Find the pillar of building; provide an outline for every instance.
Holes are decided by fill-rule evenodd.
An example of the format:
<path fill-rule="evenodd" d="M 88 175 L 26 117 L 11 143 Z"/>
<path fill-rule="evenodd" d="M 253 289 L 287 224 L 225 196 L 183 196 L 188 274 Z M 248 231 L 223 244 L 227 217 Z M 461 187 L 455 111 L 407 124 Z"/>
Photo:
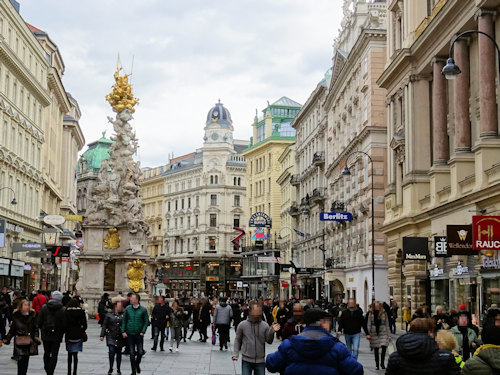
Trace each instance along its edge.
<path fill-rule="evenodd" d="M 447 106 L 446 85 L 447 85 L 446 80 L 442 72 L 445 63 L 444 59 L 435 58 L 433 61 L 432 109 L 433 129 L 433 165 L 446 165 L 449 158 L 449 140 L 447 132 Z"/>
<path fill-rule="evenodd" d="M 479 75 L 480 83 L 479 87 L 480 105 L 480 119 L 481 127 L 480 134 L 481 138 L 498 137 L 498 120 L 496 98 L 496 58 L 495 53 L 496 49 L 494 43 L 487 37 L 481 34 L 478 36 L 479 54 Z M 493 38 L 495 38 L 494 18 L 495 12 L 487 10 L 480 9 L 477 14 L 478 22 L 478 30 L 487 34 Z"/>
<path fill-rule="evenodd" d="M 460 39 L 456 41 L 454 49 L 454 56 L 456 63 L 460 68 L 462 73 L 457 76 L 455 80 L 454 101 L 455 123 L 455 153 L 465 152 L 469 152 L 471 148 L 471 134 L 469 110 L 469 56 L 468 39 Z"/>

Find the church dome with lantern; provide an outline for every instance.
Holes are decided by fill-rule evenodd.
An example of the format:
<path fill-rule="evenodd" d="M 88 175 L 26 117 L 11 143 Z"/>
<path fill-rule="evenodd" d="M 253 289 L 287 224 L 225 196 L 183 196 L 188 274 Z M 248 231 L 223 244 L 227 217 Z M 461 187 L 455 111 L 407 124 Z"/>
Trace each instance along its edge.
<path fill-rule="evenodd" d="M 206 125 L 209 126 L 213 124 L 217 124 L 223 128 L 232 128 L 232 121 L 230 113 L 228 109 L 222 104 L 220 100 L 214 105 L 214 107 L 209 110 L 207 117 Z"/>

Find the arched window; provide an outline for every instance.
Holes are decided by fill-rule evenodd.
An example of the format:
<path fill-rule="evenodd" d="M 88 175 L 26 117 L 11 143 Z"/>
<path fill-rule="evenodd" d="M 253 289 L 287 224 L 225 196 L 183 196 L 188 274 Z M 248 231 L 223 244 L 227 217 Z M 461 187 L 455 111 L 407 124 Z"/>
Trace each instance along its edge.
<path fill-rule="evenodd" d="M 241 186 L 241 178 L 238 178 L 238 186 Z"/>
<path fill-rule="evenodd" d="M 214 176 L 212 176 L 214 175 L 210 176 L 210 184 L 214 184 Z"/>
<path fill-rule="evenodd" d="M 218 184 L 218 177 L 216 174 L 215 179 L 215 184 Z"/>

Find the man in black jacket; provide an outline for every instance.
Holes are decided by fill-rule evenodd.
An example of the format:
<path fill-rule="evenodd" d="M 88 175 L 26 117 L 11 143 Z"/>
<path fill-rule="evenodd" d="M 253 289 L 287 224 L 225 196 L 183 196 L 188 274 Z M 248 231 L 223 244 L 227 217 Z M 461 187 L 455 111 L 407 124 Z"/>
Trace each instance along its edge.
<path fill-rule="evenodd" d="M 44 362 L 44 368 L 47 375 L 53 375 L 57 364 L 58 354 L 64 331 L 64 320 L 65 316 L 62 302 L 62 294 L 58 291 L 54 291 L 52 294 L 52 298 L 42 307 L 38 316 L 38 324 L 41 331 L 41 336 L 44 348 L 44 354 L 43 358 Z"/>
<path fill-rule="evenodd" d="M 361 329 L 362 327 L 368 337 L 368 332 L 365 319 L 364 318 L 362 312 L 356 305 L 356 301 L 353 299 L 349 299 L 347 309 L 343 311 L 339 319 L 339 323 L 338 334 L 341 335 L 343 331 L 345 338 L 347 348 L 357 360 L 359 347 Z"/>
<path fill-rule="evenodd" d="M 153 332 L 154 342 L 153 347 L 150 349 L 156 352 L 158 344 L 158 336 L 161 335 L 160 344 L 160 350 L 164 351 L 165 332 L 168 320 L 171 314 L 171 310 L 169 306 L 165 301 L 165 296 L 158 296 L 158 303 L 154 307 L 151 314 L 151 319 Z"/>

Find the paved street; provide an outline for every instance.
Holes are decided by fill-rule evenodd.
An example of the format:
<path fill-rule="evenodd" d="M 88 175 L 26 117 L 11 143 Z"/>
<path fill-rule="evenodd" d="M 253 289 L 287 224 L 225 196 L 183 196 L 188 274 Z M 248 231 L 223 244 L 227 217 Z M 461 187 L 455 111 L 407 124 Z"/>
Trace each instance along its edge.
<path fill-rule="evenodd" d="M 180 353 L 158 352 L 151 352 L 152 343 L 149 330 L 145 340 L 145 349 L 147 353 L 143 359 L 141 367 L 143 375 L 150 375 L 172 373 L 176 373 L 184 375 L 195 375 L 216 374 L 220 375 L 233 374 L 241 374 L 241 362 L 233 363 L 231 359 L 231 349 L 227 352 L 220 352 L 218 346 L 200 343 L 195 340 L 181 343 Z M 95 320 L 90 320 L 88 329 L 89 341 L 84 344 L 84 351 L 79 356 L 79 363 L 78 374 L 85 375 L 107 375 L 108 365 L 107 348 L 104 342 L 100 342 L 98 338 L 99 332 L 98 326 Z M 0 374 L 5 375 L 15 375 L 17 370 L 16 362 L 10 359 L 12 352 L 12 345 L 0 347 Z M 384 370 L 375 371 L 373 358 L 366 339 L 362 338 L 359 359 L 364 366 L 366 374 L 383 374 Z M 40 346 L 40 354 L 35 357 L 31 357 L 28 374 L 33 375 L 44 375 L 42 355 L 44 347 Z M 58 364 L 56 370 L 56 374 L 67 374 L 67 354 L 63 343 L 61 347 Z M 122 373 L 126 375 L 130 374 L 130 365 L 127 356 L 123 356 Z M 276 350 L 280 341 L 276 341 L 266 349 L 268 353 Z M 232 343 L 234 336 L 234 330 L 231 331 Z M 192 339 L 199 338 L 196 333 Z"/>

